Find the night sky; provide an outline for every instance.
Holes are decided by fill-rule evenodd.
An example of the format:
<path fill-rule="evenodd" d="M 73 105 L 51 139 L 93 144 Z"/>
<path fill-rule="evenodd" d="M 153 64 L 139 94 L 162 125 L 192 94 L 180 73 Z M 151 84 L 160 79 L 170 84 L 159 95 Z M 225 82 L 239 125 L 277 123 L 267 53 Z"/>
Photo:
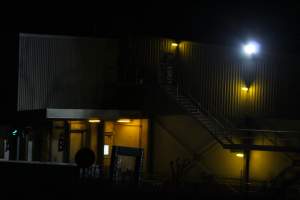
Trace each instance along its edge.
<path fill-rule="evenodd" d="M 60 12 L 52 11 L 45 14 L 40 9 L 38 14 L 33 15 L 30 20 L 21 18 L 17 23 L 10 23 L 9 30 L 25 32 L 87 36 L 116 37 L 131 35 L 136 35 L 162 37 L 168 37 L 177 39 L 197 41 L 201 43 L 222 45 L 236 47 L 248 39 L 256 39 L 261 43 L 264 51 L 288 54 L 296 54 L 300 53 L 300 33 L 299 29 L 300 15 L 300 7 L 297 3 L 271 1 L 243 1 L 239 2 L 229 1 L 211 1 L 196 3 L 190 3 L 182 1 L 174 1 L 169 4 L 158 2 L 151 3 L 143 2 L 130 4 L 121 4 L 116 3 L 117 6 L 109 6 L 100 4 L 94 8 L 82 6 L 82 8 L 74 10 L 62 8 Z M 63 11 L 63 16 L 59 15 Z"/>

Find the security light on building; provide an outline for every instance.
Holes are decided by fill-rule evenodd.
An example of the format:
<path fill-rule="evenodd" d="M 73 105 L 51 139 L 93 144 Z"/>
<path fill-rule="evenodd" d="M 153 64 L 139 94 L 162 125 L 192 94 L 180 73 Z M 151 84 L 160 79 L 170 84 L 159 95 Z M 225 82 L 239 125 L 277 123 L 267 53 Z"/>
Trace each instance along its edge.
<path fill-rule="evenodd" d="M 258 54 L 260 49 L 260 45 L 255 41 L 249 41 L 249 42 L 243 45 L 243 51 L 246 56 L 250 56 Z"/>

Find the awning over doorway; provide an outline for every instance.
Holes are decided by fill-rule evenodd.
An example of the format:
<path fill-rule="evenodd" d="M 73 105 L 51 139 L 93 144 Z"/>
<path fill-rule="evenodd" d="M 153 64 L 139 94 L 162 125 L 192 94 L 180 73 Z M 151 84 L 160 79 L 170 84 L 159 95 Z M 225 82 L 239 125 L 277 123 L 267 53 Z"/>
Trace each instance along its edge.
<path fill-rule="evenodd" d="M 107 110 L 101 109 L 63 109 L 47 108 L 46 111 L 46 118 L 49 119 L 84 119 L 99 118 L 103 120 L 115 120 L 121 117 L 136 118 L 141 118 L 143 117 L 141 112 L 140 111 L 132 110 L 115 110 L 105 109 Z"/>

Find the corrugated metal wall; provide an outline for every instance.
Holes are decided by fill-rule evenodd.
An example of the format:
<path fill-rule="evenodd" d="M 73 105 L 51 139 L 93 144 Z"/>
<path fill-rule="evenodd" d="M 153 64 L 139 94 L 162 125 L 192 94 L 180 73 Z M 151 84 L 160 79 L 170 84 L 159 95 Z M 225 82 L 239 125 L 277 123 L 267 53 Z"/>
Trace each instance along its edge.
<path fill-rule="evenodd" d="M 180 43 L 179 49 L 181 61 L 180 65 L 180 72 L 186 84 L 186 89 L 202 103 L 204 107 L 213 112 L 231 119 L 243 117 L 245 113 L 251 116 L 262 117 L 271 115 L 276 112 L 276 100 L 279 94 L 279 88 L 280 64 L 274 60 L 271 61 L 266 58 L 244 58 L 232 49 L 209 46 L 203 46 L 198 44 L 187 42 Z M 248 92 L 242 90 L 242 87 L 246 86 L 246 82 L 249 82 L 249 88 Z"/>
<path fill-rule="evenodd" d="M 179 60 L 177 64 L 180 77 L 184 80 L 185 88 L 196 98 L 202 103 L 204 107 L 221 117 L 233 120 L 238 119 L 248 113 L 248 115 L 258 117 L 267 117 L 277 112 L 277 104 L 279 93 L 281 68 L 282 64 L 277 60 L 273 58 L 259 58 L 254 61 L 242 57 L 239 52 L 232 49 L 201 45 L 197 43 L 187 42 L 180 42 L 178 53 Z M 146 68 L 147 74 L 152 73 L 152 78 L 157 78 L 159 70 L 161 56 L 165 53 L 176 53 L 176 47 L 171 45 L 174 40 L 166 39 L 144 39 L 131 39 L 129 43 L 131 54 L 131 64 Z M 241 87 L 245 86 L 246 79 L 250 81 L 250 87 L 248 92 L 242 91 Z"/>
<path fill-rule="evenodd" d="M 125 60 L 121 59 L 123 74 L 120 76 L 137 78 L 141 72 L 146 82 L 156 82 L 159 76 L 161 60 L 165 53 L 178 54 L 177 66 L 180 76 L 184 81 L 185 89 L 201 102 L 204 107 L 221 117 L 232 119 L 239 119 L 247 112 L 250 116 L 265 117 L 278 113 L 280 102 L 285 95 L 284 91 L 286 86 L 281 75 L 286 74 L 287 63 L 278 59 L 268 57 L 258 58 L 254 62 L 240 56 L 238 52 L 232 49 L 201 45 L 197 43 L 183 42 L 177 47 L 172 46 L 173 39 L 162 39 L 129 38 L 125 43 L 126 48 L 122 48 L 121 54 Z M 28 35 L 21 35 L 20 42 L 20 49 L 18 110 L 40 109 L 45 107 L 64 108 L 97 108 L 101 103 L 103 95 L 105 80 L 113 80 L 114 73 L 108 75 L 109 69 L 116 69 L 119 62 L 118 53 L 118 40 L 55 37 Z M 250 80 L 250 87 L 248 92 L 242 91 L 246 79 Z"/>
<path fill-rule="evenodd" d="M 98 39 L 40 35 L 20 34 L 19 57 L 18 101 L 18 110 L 28 110 L 41 109 L 49 107 L 56 108 L 96 108 L 100 107 L 103 97 L 103 92 L 104 82 L 108 82 L 116 79 L 118 62 L 118 41 L 110 39 Z"/>
<path fill-rule="evenodd" d="M 137 71 L 143 71 L 144 78 L 151 82 L 156 81 L 157 77 L 159 74 L 159 68 L 161 57 L 163 52 L 166 53 L 173 53 L 176 49 L 170 45 L 174 42 L 174 40 L 166 39 L 154 39 L 135 38 L 131 38 L 127 41 L 128 49 L 128 56 L 130 57 L 128 60 L 128 68 L 135 66 Z"/>

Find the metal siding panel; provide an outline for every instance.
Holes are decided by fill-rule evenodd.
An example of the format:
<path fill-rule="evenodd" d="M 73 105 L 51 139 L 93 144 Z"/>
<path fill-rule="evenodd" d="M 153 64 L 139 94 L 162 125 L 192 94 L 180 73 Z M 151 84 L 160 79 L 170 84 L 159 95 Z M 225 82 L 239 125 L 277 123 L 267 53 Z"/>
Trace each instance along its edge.
<path fill-rule="evenodd" d="M 94 103 L 99 101 L 98 94 L 93 96 L 94 90 L 93 83 L 98 83 L 99 86 L 103 85 L 101 75 L 103 75 L 101 68 L 111 65 L 116 65 L 116 59 L 105 58 L 108 55 L 104 53 L 109 50 L 113 57 L 117 56 L 117 52 L 113 49 L 117 47 L 117 42 L 110 40 L 102 40 L 82 38 L 52 37 L 25 35 L 21 35 L 20 40 L 20 52 L 19 79 L 18 110 L 22 110 L 43 109 L 47 107 L 58 107 L 65 108 L 70 107 L 74 108 L 82 106 L 91 108 L 99 106 Z M 85 94 L 91 94 L 88 98 Z M 95 49 L 98 53 L 94 53 Z"/>
<path fill-rule="evenodd" d="M 231 117 L 240 116 L 243 112 L 242 107 L 245 107 L 245 103 L 240 96 L 242 94 L 240 90 L 241 84 L 240 75 L 244 74 L 247 66 L 238 61 L 233 65 L 228 63 L 229 60 L 232 61 L 233 59 L 225 59 L 224 64 L 220 65 L 212 60 L 213 58 L 208 56 L 210 50 L 205 50 L 205 61 L 202 59 L 203 53 L 201 47 L 197 49 L 194 48 L 194 43 L 189 44 L 185 42 L 181 50 L 182 51 L 181 55 L 187 59 L 182 58 L 182 62 L 187 73 L 183 73 L 190 82 L 190 78 L 195 79 L 195 74 L 198 75 L 198 79 L 196 83 L 200 85 L 199 94 L 195 94 L 204 105 L 211 108 L 215 105 L 221 105 L 220 112 Z M 251 113 L 266 114 L 272 112 L 274 105 L 273 99 L 275 98 L 276 91 L 274 79 L 276 71 L 272 71 L 271 74 L 267 74 L 271 66 L 266 62 L 261 68 L 261 64 L 256 66 L 255 72 L 257 79 L 255 85 L 253 85 L 253 91 L 248 94 L 250 99 L 248 103 L 251 103 L 249 108 Z M 199 71 L 194 67 L 200 67 Z M 209 59 L 209 63 L 204 62 Z M 196 62 L 198 58 L 200 62 Z M 193 71 L 198 73 L 193 74 Z M 260 73 L 263 76 L 259 76 Z"/>

